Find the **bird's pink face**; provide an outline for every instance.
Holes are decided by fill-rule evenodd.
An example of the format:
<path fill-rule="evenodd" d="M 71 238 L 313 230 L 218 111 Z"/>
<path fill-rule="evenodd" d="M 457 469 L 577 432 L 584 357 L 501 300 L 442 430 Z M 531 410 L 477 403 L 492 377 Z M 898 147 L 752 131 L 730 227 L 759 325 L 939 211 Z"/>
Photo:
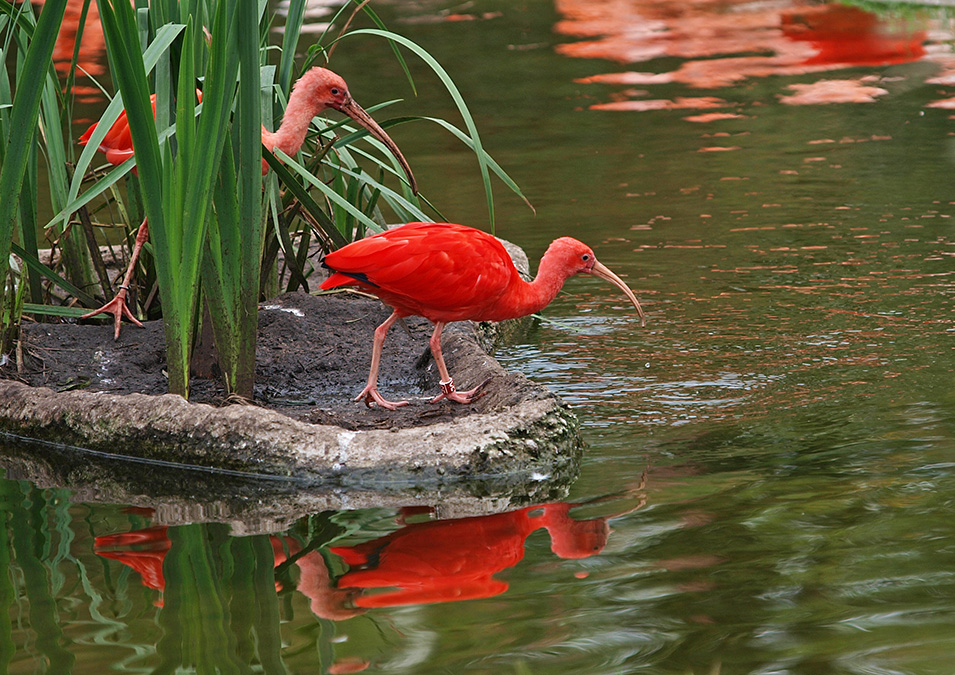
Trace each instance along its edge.
<path fill-rule="evenodd" d="M 341 112 L 352 99 L 351 95 L 344 81 L 336 75 L 335 75 L 322 85 L 317 95 L 321 99 L 325 106 Z"/>
<path fill-rule="evenodd" d="M 570 275 L 577 274 L 591 274 L 609 282 L 624 293 L 636 309 L 641 319 L 641 325 L 645 325 L 646 320 L 644 312 L 633 292 L 615 273 L 598 261 L 590 248 L 578 240 L 568 237 L 555 240 L 551 247 L 556 246 L 561 253 L 564 266 Z"/>
<path fill-rule="evenodd" d="M 596 262 L 596 258 L 592 250 L 580 241 L 570 237 L 564 237 L 553 242 L 551 246 L 558 250 L 562 263 L 562 267 L 568 272 L 568 276 L 579 274 L 592 273 Z"/>
<path fill-rule="evenodd" d="M 317 113 L 326 108 L 330 108 L 340 111 L 347 107 L 352 100 L 347 84 L 341 77 L 332 71 L 321 67 L 313 67 L 304 74 L 295 85 L 295 90 L 301 90 L 309 110 Z"/>

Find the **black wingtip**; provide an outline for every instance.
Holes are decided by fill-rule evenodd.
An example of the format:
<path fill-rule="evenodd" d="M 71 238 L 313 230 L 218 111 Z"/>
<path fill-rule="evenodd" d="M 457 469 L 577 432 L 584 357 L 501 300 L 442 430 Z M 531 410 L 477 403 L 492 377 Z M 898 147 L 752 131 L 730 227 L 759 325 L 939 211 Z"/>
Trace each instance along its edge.
<path fill-rule="evenodd" d="M 339 270 L 333 268 L 327 264 L 324 258 L 321 261 L 321 266 L 333 273 L 341 274 L 378 289 L 379 285 L 370 281 L 365 273 L 358 273 L 346 272 Z"/>

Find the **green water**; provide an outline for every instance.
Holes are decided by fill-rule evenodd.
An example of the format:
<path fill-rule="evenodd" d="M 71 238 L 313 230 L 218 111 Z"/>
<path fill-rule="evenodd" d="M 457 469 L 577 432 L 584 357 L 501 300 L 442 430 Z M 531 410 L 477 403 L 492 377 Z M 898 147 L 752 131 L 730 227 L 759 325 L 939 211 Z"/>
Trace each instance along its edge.
<path fill-rule="evenodd" d="M 949 674 L 955 668 L 955 397 L 953 383 L 955 241 L 952 119 L 929 103 L 953 94 L 952 87 L 925 81 L 943 71 L 951 24 L 931 14 L 934 56 L 895 65 L 752 77 L 726 89 L 695 89 L 685 84 L 617 85 L 574 82 L 603 72 L 671 72 L 689 59 L 669 54 L 643 63 L 566 57 L 555 46 L 577 40 L 554 29 L 572 11 L 560 3 L 477 1 L 464 7 L 442 3 L 380 5 L 387 23 L 425 46 L 446 66 L 471 105 L 488 149 L 522 186 L 537 215 L 498 186 L 497 232 L 538 257 L 554 236 L 577 235 L 633 287 L 650 315 L 642 330 L 620 294 L 596 279 L 572 279 L 539 326 L 498 358 L 558 392 L 580 416 L 586 456 L 567 503 L 591 502 L 568 515 L 558 503 L 490 519 L 460 520 L 430 529 L 425 515 L 389 508 L 313 512 L 284 533 L 236 535 L 209 513 L 201 474 L 180 478 L 196 506 L 166 531 L 145 503 L 103 504 L 94 484 L 40 488 L 25 481 L 0 481 L 7 536 L 0 538 L 0 601 L 8 608 L 0 632 L 0 661 L 8 673 L 192 672 L 559 673 L 784 673 Z M 392 130 L 423 188 L 452 220 L 485 227 L 487 219 L 473 159 L 435 126 L 407 125 Z M 413 98 L 380 43 L 357 39 L 342 43 L 334 61 L 361 103 L 404 97 L 395 114 L 453 115 L 450 101 L 424 69 L 415 67 L 419 97 Z M 779 103 L 791 84 L 869 77 L 886 92 L 870 103 L 795 106 Z M 716 95 L 742 117 L 701 123 L 684 119 L 707 110 L 607 111 L 590 105 L 641 98 L 627 89 L 644 89 L 647 100 Z M 364 562 L 369 577 L 404 574 L 404 590 L 384 597 L 355 586 Z M 760 8 L 725 2 L 698 11 L 746 16 Z M 444 12 L 468 13 L 478 21 L 422 21 Z M 626 14 L 618 21 L 639 35 L 643 23 Z M 622 12 L 622 6 L 595 2 L 591 8 Z"/>

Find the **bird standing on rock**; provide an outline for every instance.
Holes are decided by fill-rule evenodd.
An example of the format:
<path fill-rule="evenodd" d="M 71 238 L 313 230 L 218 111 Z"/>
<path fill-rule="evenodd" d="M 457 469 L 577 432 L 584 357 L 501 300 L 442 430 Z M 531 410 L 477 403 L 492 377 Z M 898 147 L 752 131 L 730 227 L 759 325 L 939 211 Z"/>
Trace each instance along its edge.
<path fill-rule="evenodd" d="M 407 176 L 412 192 L 417 193 L 417 186 L 409 164 L 393 141 L 365 110 L 354 101 L 344 80 L 334 72 L 321 67 L 312 67 L 295 83 L 279 129 L 272 133 L 262 126 L 262 144 L 270 151 L 278 149 L 290 156 L 295 155 L 302 146 L 312 119 L 326 109 L 330 108 L 346 114 L 387 147 L 397 160 Z M 148 223 L 145 219 L 140 227 L 123 282 L 118 293 L 109 303 L 81 317 L 88 318 L 105 313 L 114 314 L 114 339 L 119 337 L 121 320 L 124 315 L 137 325 L 142 326 L 126 306 L 125 298 L 138 256 L 148 236 Z M 107 133 L 99 147 L 106 155 L 108 162 L 119 164 L 134 155 L 127 117 L 124 110 Z M 79 144 L 86 145 L 97 125 L 94 124 L 79 138 Z M 267 173 L 268 165 L 263 158 L 262 173 Z M 156 98 L 154 94 L 151 99 L 155 115 Z M 201 92 L 197 91 L 197 97 L 201 102 Z"/>
<path fill-rule="evenodd" d="M 399 318 L 414 315 L 425 317 L 435 325 L 429 344 L 440 375 L 441 392 L 431 403 L 445 399 L 468 404 L 479 396 L 483 384 L 469 391 L 457 392 L 441 353 L 441 334 L 446 323 L 454 321 L 500 321 L 521 317 L 540 311 L 554 299 L 568 278 L 577 274 L 592 274 L 608 281 L 625 293 L 645 325 L 645 314 L 634 294 L 619 277 L 598 261 L 590 248 L 576 239 L 563 237 L 553 241 L 541 260 L 536 278 L 530 283 L 522 279 L 503 245 L 495 237 L 476 229 L 451 223 L 410 223 L 355 242 L 327 255 L 322 264 L 332 272 L 319 288 L 330 289 L 345 286 L 355 286 L 379 298 L 394 311 L 375 331 L 370 371 L 367 384 L 355 400 L 393 410 L 408 403 L 387 401 L 378 391 L 377 382 L 382 346 L 388 330 Z"/>

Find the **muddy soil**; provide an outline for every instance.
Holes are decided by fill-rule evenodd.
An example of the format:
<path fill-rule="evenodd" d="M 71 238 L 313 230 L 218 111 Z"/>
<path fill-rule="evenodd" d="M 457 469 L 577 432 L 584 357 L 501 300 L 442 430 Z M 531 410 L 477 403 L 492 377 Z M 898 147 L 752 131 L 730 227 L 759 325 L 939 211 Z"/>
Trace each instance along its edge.
<path fill-rule="evenodd" d="M 468 415 L 503 411 L 515 403 L 515 395 L 527 399 L 529 389 L 518 382 L 523 376 L 505 373 L 491 358 L 480 364 L 461 362 L 478 357 L 456 348 L 475 327 L 469 323 L 453 324 L 445 330 L 444 353 L 458 390 L 480 385 L 467 379 L 469 372 L 490 367 L 493 377 L 485 387 L 486 395 L 471 405 L 429 402 L 439 391 L 437 373 L 427 345 L 433 327 L 425 320 L 414 316 L 392 328 L 385 343 L 379 382 L 381 394 L 392 400 L 410 400 L 410 405 L 391 412 L 352 401 L 367 380 L 374 330 L 390 313 L 378 300 L 347 292 L 320 297 L 298 292 L 285 294 L 260 305 L 254 405 L 274 410 L 305 423 L 334 425 L 351 430 L 402 428 L 445 422 Z M 123 394 L 162 394 L 167 392 L 162 322 L 152 321 L 143 329 L 124 323 L 120 339 L 114 342 L 111 325 L 46 324 L 24 323 L 21 364 L 6 364 L 0 376 L 59 391 L 77 389 Z M 204 363 L 192 376 L 190 401 L 220 406 L 230 404 L 212 363 Z M 540 387 L 533 396 L 540 398 L 552 396 Z"/>

